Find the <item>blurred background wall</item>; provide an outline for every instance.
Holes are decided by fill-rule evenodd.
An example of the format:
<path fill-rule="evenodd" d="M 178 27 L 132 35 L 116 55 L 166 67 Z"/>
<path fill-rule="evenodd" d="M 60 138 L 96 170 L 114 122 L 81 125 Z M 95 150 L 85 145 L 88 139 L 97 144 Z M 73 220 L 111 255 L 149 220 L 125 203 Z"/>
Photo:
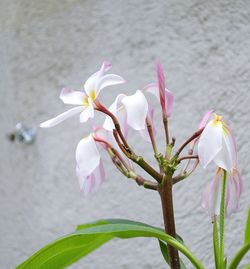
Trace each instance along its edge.
<path fill-rule="evenodd" d="M 226 253 L 229 258 L 240 246 L 243 240 L 243 227 L 250 202 L 249 134 L 250 92 L 250 1 L 207 1 L 189 0 L 147 1 L 143 0 L 129 1 L 52 0 L 36 1 L 1 0 L 0 5 L 1 40 L 0 44 L 1 58 L 0 72 L 1 140 L 0 169 L 1 173 L 0 196 L 0 268 L 12 268 L 50 241 L 73 230 L 77 224 L 108 217 L 128 218 L 163 227 L 160 203 L 157 193 L 145 190 L 119 174 L 106 157 L 105 162 L 107 179 L 98 192 L 85 198 L 80 192 L 75 174 L 75 148 L 79 140 L 90 131 L 90 124 L 79 124 L 78 116 L 46 131 L 39 129 L 37 141 L 29 146 L 18 143 L 11 143 L 5 135 L 12 130 L 17 122 L 24 122 L 31 126 L 36 126 L 41 122 L 68 109 L 58 98 L 61 88 L 65 86 L 78 89 L 89 75 L 98 70 L 103 60 L 111 60 L 113 64 L 112 72 L 123 76 L 127 81 L 126 85 L 105 89 L 101 96 L 104 103 L 109 106 L 119 92 L 130 94 L 156 79 L 155 60 L 159 58 L 165 69 L 168 88 L 174 92 L 175 98 L 174 108 L 170 123 L 171 134 L 177 137 L 177 146 L 195 130 L 204 112 L 212 108 L 223 115 L 234 131 L 238 142 L 239 158 L 245 189 L 240 202 L 240 211 L 226 221 Z M 177 230 L 194 253 L 203 261 L 207 268 L 214 268 L 212 255 L 211 224 L 210 219 L 200 206 L 202 188 L 213 176 L 213 166 L 207 175 L 200 167 L 191 178 L 174 187 Z M 125 268 L 166 268 L 155 239 L 136 239 L 125 241 L 117 240 L 109 243 L 70 268 Z M 154 165 L 150 146 L 144 144 L 136 133 L 131 133 L 128 141 Z M 163 140 L 159 109 L 157 115 L 158 141 Z M 104 116 L 98 115 L 98 120 L 101 124 Z M 158 142 L 162 149 L 164 143 Z"/>

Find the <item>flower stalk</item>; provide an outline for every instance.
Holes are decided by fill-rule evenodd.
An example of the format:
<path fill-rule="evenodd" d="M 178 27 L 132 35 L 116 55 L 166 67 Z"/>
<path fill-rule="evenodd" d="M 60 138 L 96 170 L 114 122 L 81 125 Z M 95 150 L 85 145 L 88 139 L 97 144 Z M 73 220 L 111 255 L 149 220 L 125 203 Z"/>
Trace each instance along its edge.
<path fill-rule="evenodd" d="M 172 192 L 172 188 L 173 184 L 172 179 L 172 174 L 168 174 L 166 173 L 161 184 L 159 184 L 159 192 L 161 199 L 163 215 L 164 222 L 165 232 L 175 238 L 176 238 L 175 220 L 174 215 L 173 201 Z M 171 269 L 180 269 L 180 264 L 178 250 L 173 247 L 169 245 L 168 246 L 168 250 L 170 261 L 170 265 Z"/>

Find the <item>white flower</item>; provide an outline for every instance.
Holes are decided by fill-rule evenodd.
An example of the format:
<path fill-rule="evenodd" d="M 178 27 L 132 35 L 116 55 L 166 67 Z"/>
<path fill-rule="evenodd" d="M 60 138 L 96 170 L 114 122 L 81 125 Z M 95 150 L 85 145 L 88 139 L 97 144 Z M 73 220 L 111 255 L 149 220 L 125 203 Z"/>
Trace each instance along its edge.
<path fill-rule="evenodd" d="M 140 90 L 137 90 L 135 94 L 128 96 L 124 94 L 118 95 L 113 104 L 109 107 L 109 111 L 114 114 L 117 118 L 121 126 L 124 135 L 126 138 L 128 131 L 128 126 L 136 130 L 142 130 L 146 128 L 146 124 L 145 122 L 148 111 L 148 104 L 146 98 Z M 103 128 L 107 130 L 112 131 L 115 127 L 110 117 L 107 116 L 103 125 Z"/>
<path fill-rule="evenodd" d="M 125 82 L 123 78 L 117 75 L 111 74 L 104 75 L 112 66 L 110 62 L 103 62 L 103 63 L 99 71 L 90 76 L 86 82 L 85 82 L 83 91 L 77 91 L 69 89 L 64 89 L 61 91 L 60 98 L 65 104 L 77 105 L 77 106 L 61 114 L 56 117 L 44 122 L 40 124 L 40 127 L 45 128 L 54 126 L 68 118 L 76 114 L 80 113 L 80 122 L 86 122 L 90 118 L 94 117 L 95 100 L 96 100 L 101 90 L 106 87 L 109 86 L 120 84 Z"/>
<path fill-rule="evenodd" d="M 222 168 L 230 173 L 234 166 L 237 162 L 236 149 L 236 145 L 234 137 L 231 131 L 224 121 L 222 121 L 222 117 L 215 114 L 214 119 L 207 123 L 199 139 L 198 146 L 198 152 L 200 163 L 205 169 L 209 163 L 213 161 L 217 166 Z"/>
<path fill-rule="evenodd" d="M 76 151 L 76 161 L 77 163 L 76 168 L 76 172 L 79 182 L 81 191 L 86 195 L 91 192 L 96 191 L 97 189 L 104 180 L 105 175 L 104 170 L 99 151 L 98 150 L 94 139 L 91 133 L 90 135 L 84 138 L 78 143 Z"/>

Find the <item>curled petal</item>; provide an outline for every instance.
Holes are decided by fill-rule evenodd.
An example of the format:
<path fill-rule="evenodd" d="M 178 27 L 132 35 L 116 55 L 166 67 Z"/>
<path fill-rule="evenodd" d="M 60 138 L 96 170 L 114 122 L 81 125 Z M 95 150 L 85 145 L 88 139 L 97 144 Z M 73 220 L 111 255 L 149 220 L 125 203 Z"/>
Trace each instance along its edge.
<path fill-rule="evenodd" d="M 200 162 L 203 167 L 206 168 L 209 163 L 214 159 L 217 154 L 221 151 L 222 147 L 222 135 L 223 130 L 221 125 L 217 126 L 214 126 L 213 121 L 210 121 L 202 133 L 199 140 L 198 147 L 198 153 Z"/>
<path fill-rule="evenodd" d="M 79 105 L 83 105 L 87 97 L 85 93 L 80 91 L 70 90 L 72 89 L 63 88 L 60 95 L 60 99 L 66 104 Z"/>
<path fill-rule="evenodd" d="M 121 77 L 117 75 L 113 74 L 108 74 L 101 77 L 96 81 L 95 90 L 95 96 L 97 97 L 101 90 L 106 87 L 120 84 L 125 83 L 125 80 Z"/>
<path fill-rule="evenodd" d="M 130 96 L 125 96 L 121 101 L 125 108 L 127 115 L 127 122 L 129 126 L 136 130 L 146 129 L 145 128 L 145 121 L 148 111 L 148 104 L 146 99 L 142 92 L 138 89 L 135 94 Z"/>
<path fill-rule="evenodd" d="M 90 175 L 86 177 L 81 175 L 81 173 L 79 168 L 77 165 L 76 172 L 78 177 L 80 188 L 80 189 L 84 194 L 86 196 L 90 193 L 96 191 L 104 180 L 105 178 L 105 174 L 103 165 L 101 161 L 100 160 L 100 164 L 97 167 Z"/>
<path fill-rule="evenodd" d="M 126 112 L 124 107 L 121 102 L 121 100 L 126 96 L 123 94 L 119 94 L 109 108 L 109 111 L 113 114 L 115 115 L 118 120 L 119 124 L 120 122 L 121 129 L 125 138 L 127 137 L 128 131 L 126 120 L 127 120 Z M 115 127 L 112 120 L 109 116 L 106 116 L 103 126 L 103 128 L 109 131 L 113 131 L 113 130 Z"/>
<path fill-rule="evenodd" d="M 239 202 L 240 197 L 242 192 L 242 179 L 240 174 L 238 170 L 237 169 L 233 169 L 231 173 L 230 172 L 227 185 L 226 202 L 226 214 L 228 217 L 232 215 L 231 214 L 236 212 L 238 208 Z"/>
<path fill-rule="evenodd" d="M 234 148 L 234 146 L 231 139 L 230 138 L 229 134 L 225 134 L 223 131 L 222 136 L 222 145 L 221 149 L 214 158 L 214 161 L 216 165 L 224 169 L 229 172 L 231 171 L 235 163 L 236 157 L 236 152 Z"/>
<path fill-rule="evenodd" d="M 161 106 L 165 108 L 165 97 L 166 99 L 165 92 L 165 79 L 163 69 L 161 64 L 159 63 L 161 62 L 157 62 L 157 73 L 158 83 L 158 87 L 160 99 Z"/>
<path fill-rule="evenodd" d="M 40 124 L 40 127 L 45 128 L 53 127 L 54 126 L 60 123 L 70 117 L 83 111 L 84 109 L 84 107 L 82 106 L 77 106 L 57 116 L 56 117 L 44 122 Z"/>
<path fill-rule="evenodd" d="M 166 107 L 167 115 L 169 118 L 172 112 L 174 98 L 173 94 L 170 90 L 166 89 L 165 88 L 166 101 L 166 105 L 165 103 Z"/>
<path fill-rule="evenodd" d="M 112 66 L 112 64 L 108 61 L 104 61 L 99 71 L 98 71 L 90 76 L 87 80 L 84 85 L 84 89 L 86 93 L 90 96 L 92 91 L 95 90 L 96 82 L 99 78 L 103 76 L 105 72 L 107 72 Z"/>
<path fill-rule="evenodd" d="M 89 105 L 85 107 L 84 108 L 84 109 L 80 115 L 80 122 L 84 122 L 88 121 L 89 118 L 93 118 L 94 116 L 94 110 L 93 103 L 91 99 L 92 98 L 88 98 L 88 103 Z"/>
<path fill-rule="evenodd" d="M 81 175 L 82 177 L 86 177 L 90 175 L 96 168 L 100 163 L 100 155 L 95 142 L 91 134 L 89 136 L 84 138 L 78 143 L 76 151 L 76 156 L 77 168 L 78 176 Z"/>
<path fill-rule="evenodd" d="M 221 192 L 222 188 L 222 179 L 221 181 L 222 173 L 222 169 L 218 169 L 216 175 L 213 180 L 208 183 L 205 188 L 202 195 L 202 207 L 206 210 L 208 214 L 212 217 L 215 215 L 219 215 L 220 213 Z"/>
<path fill-rule="evenodd" d="M 170 116 L 172 112 L 174 98 L 173 93 L 169 90 L 165 88 L 165 106 L 168 118 Z M 158 87 L 157 83 L 149 83 L 151 84 L 147 84 L 142 90 L 148 92 L 152 94 L 160 101 L 159 91 L 159 87 Z"/>
<path fill-rule="evenodd" d="M 215 110 L 210 110 L 206 112 L 203 117 L 199 125 L 199 129 L 201 129 L 205 127 L 209 118 L 214 111 Z"/>

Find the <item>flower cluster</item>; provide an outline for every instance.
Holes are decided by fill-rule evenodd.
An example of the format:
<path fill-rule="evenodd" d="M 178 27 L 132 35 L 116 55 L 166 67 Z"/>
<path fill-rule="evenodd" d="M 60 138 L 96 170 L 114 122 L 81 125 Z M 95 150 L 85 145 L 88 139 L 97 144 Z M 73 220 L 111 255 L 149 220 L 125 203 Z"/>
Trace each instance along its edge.
<path fill-rule="evenodd" d="M 219 115 L 209 111 L 205 114 L 199 126 L 198 131 L 177 150 L 176 154 L 172 155 L 175 139 L 169 142 L 168 121 L 171 114 L 173 105 L 173 93 L 165 87 L 165 79 L 163 69 L 158 61 L 157 66 L 157 83 L 151 83 L 136 91 L 133 95 L 119 94 L 109 107 L 104 106 L 99 99 L 100 92 L 107 87 L 125 83 L 124 79 L 120 76 L 112 74 L 105 74 L 111 69 L 111 62 L 104 61 L 99 70 L 87 79 L 82 90 L 62 89 L 60 99 L 66 104 L 77 105 L 56 117 L 44 122 L 40 126 L 44 128 L 51 127 L 80 112 L 80 122 L 85 122 L 94 117 L 95 110 L 107 115 L 102 127 L 93 127 L 93 131 L 78 143 L 76 151 L 76 173 L 79 180 L 80 188 L 85 195 L 97 189 L 104 180 L 104 167 L 101 157 L 99 147 L 103 148 L 109 155 L 112 161 L 119 171 L 129 178 L 134 179 L 138 184 L 150 189 L 159 190 L 159 185 L 163 183 L 165 174 L 170 173 L 174 184 L 182 180 L 191 174 L 199 163 L 205 168 L 212 162 L 217 166 L 215 178 L 208 183 L 203 193 L 202 205 L 211 216 L 218 215 L 220 210 L 222 175 L 225 171 L 227 176 L 226 193 L 226 211 L 228 216 L 237 209 L 239 200 L 242 190 L 242 180 L 238 168 L 236 146 L 235 140 L 231 130 Z M 138 131 L 144 140 L 151 142 L 154 151 L 154 155 L 159 165 L 159 169 L 153 168 L 132 150 L 127 141 L 129 129 Z M 166 140 L 166 149 L 164 154 L 159 153 L 155 139 L 156 133 L 153 121 L 154 109 L 145 96 L 145 92 L 151 94 L 157 98 L 160 104 L 165 132 Z M 146 180 L 135 172 L 132 162 L 136 163 L 158 182 Z M 184 160 L 185 165 L 180 175 L 173 176 L 177 166 Z M 182 151 L 189 144 L 190 148 L 188 156 L 179 156 Z M 194 155 L 196 143 L 198 147 L 198 155 Z M 189 169 L 192 161 L 194 165 Z"/>

